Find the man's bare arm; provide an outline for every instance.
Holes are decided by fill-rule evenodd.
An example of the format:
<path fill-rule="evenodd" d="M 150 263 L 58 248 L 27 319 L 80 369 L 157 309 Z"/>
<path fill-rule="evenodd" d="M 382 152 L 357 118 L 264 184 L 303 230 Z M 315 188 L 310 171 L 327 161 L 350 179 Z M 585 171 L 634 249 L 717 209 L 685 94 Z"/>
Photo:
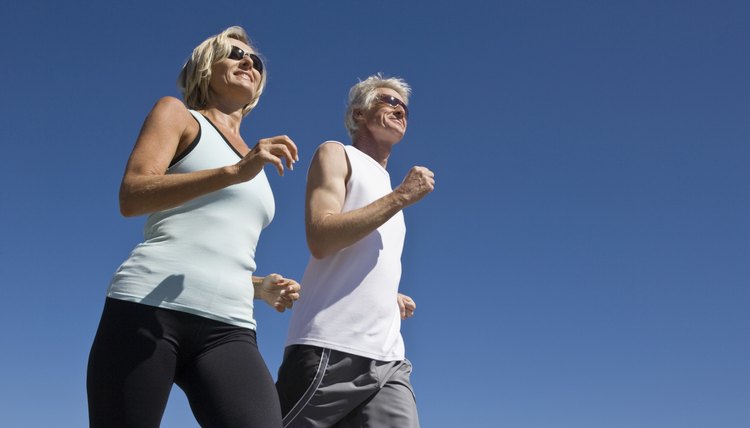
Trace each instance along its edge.
<path fill-rule="evenodd" d="M 404 181 L 394 191 L 361 208 L 341 213 L 346 194 L 346 182 L 349 169 L 344 148 L 340 144 L 329 143 L 321 146 L 314 155 L 308 175 L 306 201 L 306 232 L 308 245 L 313 256 L 320 259 L 328 256 L 357 242 L 386 222 L 399 211 L 421 199 L 434 188 L 434 180 L 432 172 L 423 167 L 412 167 Z"/>

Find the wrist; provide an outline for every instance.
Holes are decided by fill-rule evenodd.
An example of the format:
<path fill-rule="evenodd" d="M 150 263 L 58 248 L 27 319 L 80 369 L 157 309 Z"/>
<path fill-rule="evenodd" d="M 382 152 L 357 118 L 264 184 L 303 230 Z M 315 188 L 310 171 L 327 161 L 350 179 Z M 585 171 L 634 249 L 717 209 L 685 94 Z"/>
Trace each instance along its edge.
<path fill-rule="evenodd" d="M 409 205 L 409 198 L 400 188 L 396 188 L 391 194 L 394 206 L 398 209 L 402 209 Z"/>
<path fill-rule="evenodd" d="M 242 182 L 240 175 L 239 165 L 234 165 L 224 166 L 221 170 L 224 176 L 226 176 L 232 185 L 238 184 Z"/>

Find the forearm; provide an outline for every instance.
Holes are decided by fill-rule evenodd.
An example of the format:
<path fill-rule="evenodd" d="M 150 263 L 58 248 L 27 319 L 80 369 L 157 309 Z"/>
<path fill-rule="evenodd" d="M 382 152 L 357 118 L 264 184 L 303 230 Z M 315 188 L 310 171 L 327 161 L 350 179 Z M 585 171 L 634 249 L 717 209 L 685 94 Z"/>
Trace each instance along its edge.
<path fill-rule="evenodd" d="M 407 200 L 398 192 L 392 192 L 363 207 L 355 210 L 339 213 L 327 213 L 314 220 L 307 220 L 306 225 L 306 230 L 308 245 L 313 256 L 317 258 L 324 258 L 354 244 L 381 226 L 406 206 Z"/>
<path fill-rule="evenodd" d="M 234 165 L 220 168 L 179 174 L 150 175 L 144 174 L 126 176 L 122 183 L 119 196 L 121 213 L 128 217 L 146 214 L 175 207 L 193 199 L 238 183 Z"/>

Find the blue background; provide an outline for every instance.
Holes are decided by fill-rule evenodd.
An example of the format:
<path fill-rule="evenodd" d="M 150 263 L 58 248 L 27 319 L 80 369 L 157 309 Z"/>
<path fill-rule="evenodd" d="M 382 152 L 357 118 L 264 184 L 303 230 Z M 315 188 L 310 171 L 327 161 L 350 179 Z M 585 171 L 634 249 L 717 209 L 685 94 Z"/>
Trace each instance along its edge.
<path fill-rule="evenodd" d="M 110 276 L 140 239 L 144 218 L 126 219 L 118 214 L 117 193 L 124 166 L 145 115 L 161 95 L 178 95 L 174 80 L 194 45 L 230 25 L 243 25 L 267 59 L 269 82 L 259 106 L 242 124 L 248 145 L 264 137 L 287 133 L 301 149 L 298 168 L 282 177 L 266 168 L 276 197 L 277 217 L 261 238 L 257 260 L 260 274 L 275 272 L 300 279 L 308 257 L 303 228 L 304 177 L 315 147 L 327 139 L 348 140 L 342 122 L 348 87 L 378 71 L 406 78 L 414 87 L 409 130 L 387 165 L 396 186 L 412 165 L 425 165 L 436 173 L 436 191 L 404 212 L 408 229 L 401 289 L 417 301 L 416 316 L 403 325 L 423 427 L 604 428 L 747 428 L 750 424 L 750 211 L 750 4 L 746 1 L 442 1 L 114 2 L 59 2 L 29 0 L 0 7 L 2 106 L 0 298 L 0 422 L 7 427 L 86 427 L 85 366 Z M 258 308 L 260 349 L 275 377 L 289 316 Z M 174 388 L 163 422 L 163 427 L 197 427 L 181 390 Z"/>

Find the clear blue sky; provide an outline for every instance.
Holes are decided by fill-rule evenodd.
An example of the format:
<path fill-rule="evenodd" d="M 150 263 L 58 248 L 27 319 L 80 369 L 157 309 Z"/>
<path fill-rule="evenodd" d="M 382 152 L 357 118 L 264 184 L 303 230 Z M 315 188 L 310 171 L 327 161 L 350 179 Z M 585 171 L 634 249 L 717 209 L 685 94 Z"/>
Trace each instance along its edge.
<path fill-rule="evenodd" d="M 177 94 L 174 79 L 194 45 L 231 24 L 244 25 L 266 58 L 270 78 L 259 106 L 242 125 L 246 141 L 287 133 L 301 149 L 299 168 L 281 178 L 268 169 L 277 204 L 276 218 L 260 239 L 258 273 L 278 272 L 300 278 L 308 257 L 302 224 L 305 174 L 315 146 L 328 139 L 346 140 L 342 119 L 348 87 L 378 71 L 406 78 L 414 87 L 408 133 L 391 158 L 389 169 L 396 186 L 412 164 L 426 165 L 436 173 L 436 191 L 406 211 L 407 232 L 402 290 L 417 300 L 416 316 L 403 326 L 423 427 L 600 428 L 746 428 L 750 426 L 750 12 L 748 1 L 302 1 L 178 1 L 66 2 L 29 0 L 1 6 L 0 28 L 3 44 L 2 160 L 0 266 L 3 293 L 0 302 L 0 425 L 8 427 L 86 427 L 85 366 L 110 276 L 140 238 L 144 218 L 124 219 L 118 214 L 117 193 L 122 171 L 145 115 L 160 96 Z M 260 348 L 274 376 L 280 362 L 288 315 L 258 309 Z M 181 390 L 174 389 L 162 426 L 196 427 Z"/>

